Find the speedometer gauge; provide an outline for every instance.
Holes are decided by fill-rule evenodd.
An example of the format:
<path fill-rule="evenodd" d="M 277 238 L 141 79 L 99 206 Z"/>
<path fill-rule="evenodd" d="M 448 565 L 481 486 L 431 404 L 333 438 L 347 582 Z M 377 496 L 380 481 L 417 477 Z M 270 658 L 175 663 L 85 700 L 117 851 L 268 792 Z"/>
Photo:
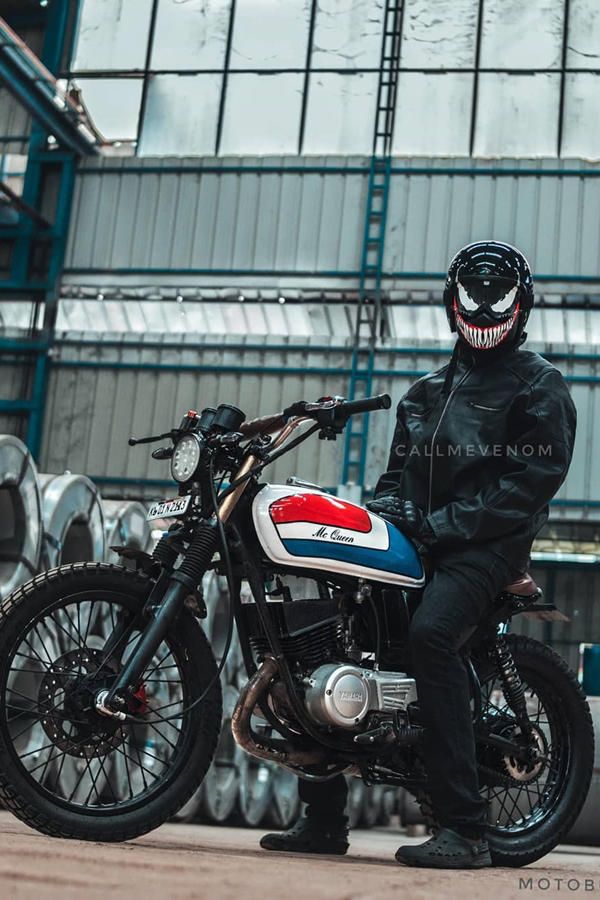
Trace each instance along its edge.
<path fill-rule="evenodd" d="M 171 462 L 171 473 L 173 478 L 177 481 L 182 483 L 189 480 L 193 477 L 198 466 L 200 455 L 200 446 L 197 437 L 192 434 L 184 436 L 175 446 Z"/>

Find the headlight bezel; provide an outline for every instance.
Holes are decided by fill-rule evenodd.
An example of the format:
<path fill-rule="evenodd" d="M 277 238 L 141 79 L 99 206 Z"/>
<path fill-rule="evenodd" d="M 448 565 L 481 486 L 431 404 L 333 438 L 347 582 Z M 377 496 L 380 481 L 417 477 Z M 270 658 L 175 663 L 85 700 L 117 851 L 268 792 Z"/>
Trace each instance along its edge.
<path fill-rule="evenodd" d="M 183 484 L 192 480 L 196 474 L 200 462 L 201 450 L 201 443 L 199 437 L 195 433 L 191 432 L 184 435 L 178 440 L 173 449 L 173 453 L 170 466 L 171 476 L 178 484 Z M 178 451 L 185 442 L 189 443 L 194 447 L 195 459 L 194 464 L 189 473 L 182 477 L 178 477 L 176 470 L 177 455 Z"/>

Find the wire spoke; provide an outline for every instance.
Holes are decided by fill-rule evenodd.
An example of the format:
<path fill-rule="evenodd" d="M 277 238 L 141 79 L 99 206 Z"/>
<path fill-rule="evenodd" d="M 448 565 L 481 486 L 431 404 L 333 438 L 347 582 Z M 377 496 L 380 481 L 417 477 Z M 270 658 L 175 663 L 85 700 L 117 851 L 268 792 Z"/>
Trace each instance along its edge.
<path fill-rule="evenodd" d="M 82 770 L 72 791 L 68 799 L 68 802 L 74 801 L 73 800 L 85 775 L 89 770 L 89 760 L 86 760 L 86 765 Z M 92 783 L 92 788 L 87 798 L 91 797 L 91 793 L 94 785 Z M 92 781 L 94 781 L 93 776 L 90 771 L 90 777 Z M 86 797 L 86 803 L 88 802 Z"/>
<path fill-rule="evenodd" d="M 26 771 L 31 775 L 40 768 L 48 765 L 50 761 L 54 760 L 59 758 L 64 751 L 59 751 L 53 756 L 49 754 L 47 761 L 40 764 L 32 769 Z M 49 746 L 54 746 L 53 744 Z"/>
<path fill-rule="evenodd" d="M 177 749 L 177 745 L 172 743 L 159 729 L 154 723 L 150 721 L 146 723 L 155 731 L 159 734 L 159 736 L 175 750 Z M 181 729 L 175 729 L 178 730 L 181 734 Z"/>
<path fill-rule="evenodd" d="M 155 781 L 160 777 L 142 764 L 141 759 L 139 752 L 139 748 L 136 744 L 134 748 L 138 756 L 138 762 L 131 756 L 129 756 L 121 745 L 118 749 L 121 753 L 135 765 L 139 768 L 143 778 L 145 787 L 147 790 L 147 783 L 145 780 L 143 772 L 151 776 Z"/>
<path fill-rule="evenodd" d="M 552 800 L 561 781 L 561 768 L 564 764 L 564 756 L 561 744 L 556 746 L 554 739 L 558 739 L 556 718 L 546 700 L 542 698 L 534 687 L 524 685 L 529 720 L 542 738 L 544 745 L 542 753 L 547 758 L 538 775 L 531 773 L 531 781 L 515 782 L 513 786 L 499 785 L 487 785 L 482 789 L 487 801 L 491 820 L 494 803 L 496 805 L 495 825 L 502 830 L 514 828 L 527 829 L 533 816 L 538 820 L 540 815 L 546 816 L 550 812 Z M 517 728 L 518 724 L 516 717 L 506 701 L 499 687 L 497 678 L 492 678 L 482 691 L 483 719 L 494 727 Z M 499 761 L 493 767 L 499 766 L 499 774 L 506 775 L 501 751 L 497 751 Z M 548 701 L 552 705 L 552 699 L 549 695 Z"/>
<path fill-rule="evenodd" d="M 35 748 L 35 749 L 19 755 L 18 759 L 22 760 L 29 756 L 37 754 L 42 752 L 47 749 L 49 749 L 56 746 L 53 742 L 44 745 L 40 747 Z"/>
<path fill-rule="evenodd" d="M 37 651 L 30 643 L 25 637 L 23 641 L 35 655 L 40 663 L 44 668 L 45 671 L 50 671 L 52 667 L 53 662 L 54 661 L 50 660 L 50 667 L 45 661 Z M 17 655 L 22 655 L 21 653 Z"/>

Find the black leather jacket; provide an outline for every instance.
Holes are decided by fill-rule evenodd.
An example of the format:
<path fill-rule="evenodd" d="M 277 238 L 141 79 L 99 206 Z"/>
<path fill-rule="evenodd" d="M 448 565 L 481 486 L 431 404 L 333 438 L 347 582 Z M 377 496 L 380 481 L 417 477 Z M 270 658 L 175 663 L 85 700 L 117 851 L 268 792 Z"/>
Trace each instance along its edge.
<path fill-rule="evenodd" d="M 541 356 L 528 350 L 512 349 L 500 355 L 473 354 L 462 344 L 458 350 L 450 386 L 447 366 L 415 382 L 400 402 L 388 467 L 376 486 L 376 497 L 393 491 L 417 504 L 427 513 L 427 520 L 435 536 L 433 555 L 474 542 L 500 555 L 520 571 L 526 568 L 533 538 L 548 518 L 548 504 L 565 478 L 571 460 L 576 428 L 576 411 L 561 373 Z"/>

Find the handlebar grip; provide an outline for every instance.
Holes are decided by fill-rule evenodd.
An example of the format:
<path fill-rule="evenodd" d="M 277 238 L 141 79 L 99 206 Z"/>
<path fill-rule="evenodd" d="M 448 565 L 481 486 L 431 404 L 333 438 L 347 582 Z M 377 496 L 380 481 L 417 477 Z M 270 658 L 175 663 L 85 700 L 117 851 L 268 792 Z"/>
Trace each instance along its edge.
<path fill-rule="evenodd" d="M 381 409 L 389 409 L 391 405 L 391 398 L 389 394 L 384 394 L 357 400 L 345 401 L 341 404 L 344 414 L 351 416 L 357 414 L 365 413 Z"/>

